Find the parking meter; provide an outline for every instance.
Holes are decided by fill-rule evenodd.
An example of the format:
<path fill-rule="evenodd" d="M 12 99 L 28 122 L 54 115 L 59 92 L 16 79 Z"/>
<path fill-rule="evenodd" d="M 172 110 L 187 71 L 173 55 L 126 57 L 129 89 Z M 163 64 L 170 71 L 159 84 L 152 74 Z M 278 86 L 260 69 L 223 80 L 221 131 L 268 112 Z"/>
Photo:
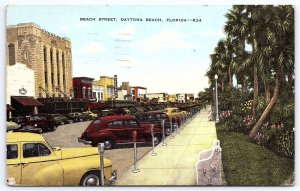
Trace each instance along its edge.
<path fill-rule="evenodd" d="M 134 150 L 134 156 L 133 154 L 134 160 L 134 169 L 132 171 L 133 173 L 137 173 L 141 171 L 138 169 L 137 156 L 137 150 L 136 141 L 137 135 L 137 131 L 133 131 L 132 133 L 134 148 L 133 152 Z"/>
<path fill-rule="evenodd" d="M 104 143 L 98 143 L 98 149 L 100 156 L 100 172 L 101 184 L 99 185 L 104 186 Z"/>

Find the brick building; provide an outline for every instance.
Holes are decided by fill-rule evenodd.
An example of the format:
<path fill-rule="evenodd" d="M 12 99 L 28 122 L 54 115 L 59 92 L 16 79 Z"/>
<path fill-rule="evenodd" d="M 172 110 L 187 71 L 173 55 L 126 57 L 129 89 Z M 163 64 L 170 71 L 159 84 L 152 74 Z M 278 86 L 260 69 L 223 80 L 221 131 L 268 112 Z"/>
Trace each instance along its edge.
<path fill-rule="evenodd" d="M 57 97 L 65 97 L 72 96 L 72 71 L 71 48 L 71 43 L 69 39 L 60 37 L 40 28 L 41 27 L 33 23 L 27 23 L 23 24 L 19 24 L 11 26 L 7 26 L 6 31 L 6 64 L 11 67 L 17 63 L 28 65 L 26 66 L 34 71 L 34 98 Z"/>
<path fill-rule="evenodd" d="M 146 98 L 147 90 L 147 88 L 138 86 L 133 86 L 135 87 L 131 87 L 132 94 L 133 96 L 133 100 L 138 101 L 139 101 Z"/>
<path fill-rule="evenodd" d="M 73 80 L 74 98 L 86 98 L 90 99 L 93 98 L 93 93 L 92 95 L 93 89 L 93 78 L 85 77 L 74 77 Z"/>

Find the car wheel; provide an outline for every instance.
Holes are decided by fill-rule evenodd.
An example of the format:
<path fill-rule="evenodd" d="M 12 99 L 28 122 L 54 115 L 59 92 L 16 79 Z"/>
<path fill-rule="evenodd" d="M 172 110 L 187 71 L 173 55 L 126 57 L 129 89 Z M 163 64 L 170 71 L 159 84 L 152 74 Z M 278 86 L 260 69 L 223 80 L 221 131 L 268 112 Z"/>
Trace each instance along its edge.
<path fill-rule="evenodd" d="M 104 145 L 104 147 L 107 151 L 108 150 L 112 149 L 113 145 L 113 142 L 110 140 L 105 140 L 103 141 Z"/>
<path fill-rule="evenodd" d="M 154 145 L 158 145 L 160 142 L 160 137 L 154 135 Z"/>
<path fill-rule="evenodd" d="M 58 126 L 54 125 L 53 124 L 52 131 L 54 131 L 58 128 L 56 127 Z"/>
<path fill-rule="evenodd" d="M 171 135 L 171 129 L 169 128 L 168 127 L 165 131 L 165 135 L 167 136 Z"/>
<path fill-rule="evenodd" d="M 81 118 L 78 120 L 81 122 L 84 120 Z"/>
<path fill-rule="evenodd" d="M 84 175 L 81 180 L 80 185 L 83 186 L 99 186 L 100 184 L 100 172 L 96 171 L 91 171 L 93 172 L 89 172 Z"/>
<path fill-rule="evenodd" d="M 43 132 L 43 131 L 40 127 L 38 130 L 39 135 L 40 134 L 44 133 Z"/>

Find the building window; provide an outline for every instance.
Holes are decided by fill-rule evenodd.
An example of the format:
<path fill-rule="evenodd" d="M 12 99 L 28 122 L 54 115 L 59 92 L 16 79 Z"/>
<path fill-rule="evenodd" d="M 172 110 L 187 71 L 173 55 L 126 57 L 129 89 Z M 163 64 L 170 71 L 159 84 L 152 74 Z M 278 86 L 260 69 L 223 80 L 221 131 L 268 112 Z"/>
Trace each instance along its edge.
<path fill-rule="evenodd" d="M 60 73 L 59 60 L 59 53 L 60 52 L 56 51 L 56 56 L 57 70 L 57 77 L 58 85 L 60 85 L 60 77 L 59 79 Z"/>
<path fill-rule="evenodd" d="M 45 80 L 45 84 L 47 85 L 48 84 L 47 71 L 43 72 L 46 74 L 44 76 Z"/>
<path fill-rule="evenodd" d="M 103 100 L 103 92 L 101 92 L 100 100 Z"/>
<path fill-rule="evenodd" d="M 11 44 L 8 45 L 9 55 L 9 65 L 14 65 L 15 63 L 15 45 L 11 43 Z"/>
<path fill-rule="evenodd" d="M 50 57 L 51 71 L 51 83 L 54 84 L 54 70 L 53 55 L 53 50 L 51 47 L 50 52 Z"/>
<path fill-rule="evenodd" d="M 86 96 L 85 97 L 86 87 L 83 87 L 82 90 L 82 98 L 85 98 Z"/>
<path fill-rule="evenodd" d="M 43 51 L 44 61 L 44 70 L 46 73 L 47 69 L 47 49 L 44 45 Z"/>
<path fill-rule="evenodd" d="M 65 79 L 65 75 L 63 75 L 63 85 L 65 85 L 66 84 Z"/>
<path fill-rule="evenodd" d="M 87 97 L 90 98 L 91 98 L 91 95 L 92 91 L 90 87 L 89 86 L 87 93 L 88 94 Z"/>
<path fill-rule="evenodd" d="M 63 76 L 63 85 L 67 84 L 66 83 L 66 82 L 65 79 L 66 81 L 65 76 L 65 56 L 63 52 L 62 54 L 62 62 Z"/>
<path fill-rule="evenodd" d="M 24 55 L 24 58 L 27 59 L 28 59 L 28 55 L 27 51 Z"/>
<path fill-rule="evenodd" d="M 93 92 L 92 95 L 93 95 L 92 98 L 97 99 L 97 98 L 96 94 L 97 96 L 96 92 Z"/>

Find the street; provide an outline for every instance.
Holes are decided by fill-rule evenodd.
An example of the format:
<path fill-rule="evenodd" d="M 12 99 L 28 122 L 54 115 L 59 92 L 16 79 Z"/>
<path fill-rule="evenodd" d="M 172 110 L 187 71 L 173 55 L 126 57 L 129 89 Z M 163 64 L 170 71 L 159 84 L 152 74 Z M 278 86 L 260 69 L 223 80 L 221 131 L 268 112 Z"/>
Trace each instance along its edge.
<path fill-rule="evenodd" d="M 82 122 L 70 124 L 62 125 L 58 127 L 56 131 L 52 132 L 49 132 L 41 134 L 49 144 L 53 147 L 70 148 L 91 147 L 90 145 L 86 145 L 77 141 L 77 138 L 80 137 L 82 132 L 84 131 L 91 121 Z M 132 145 L 121 145 L 114 149 L 110 150 L 106 150 L 104 153 L 104 157 L 112 161 L 113 170 L 117 170 L 118 174 L 121 175 L 129 168 L 133 165 L 133 150 Z M 138 160 L 151 150 L 151 147 L 144 145 L 139 145 L 138 150 Z"/>

